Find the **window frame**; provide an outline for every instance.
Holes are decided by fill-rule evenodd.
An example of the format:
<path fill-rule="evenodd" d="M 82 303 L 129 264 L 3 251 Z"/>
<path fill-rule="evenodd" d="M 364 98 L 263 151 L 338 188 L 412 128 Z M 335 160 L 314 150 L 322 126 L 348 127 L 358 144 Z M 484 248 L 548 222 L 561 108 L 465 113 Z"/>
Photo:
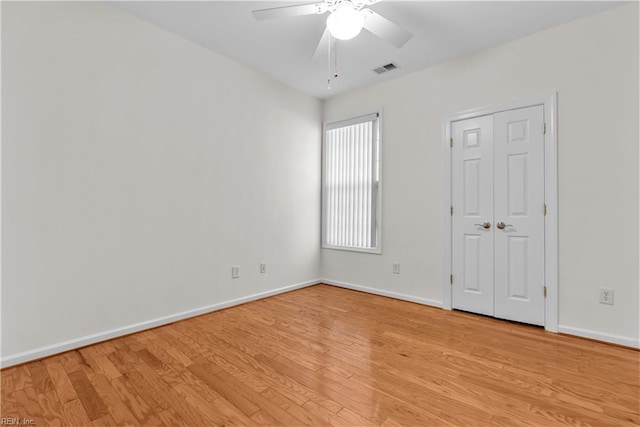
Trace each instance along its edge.
<path fill-rule="evenodd" d="M 382 182 L 383 178 L 382 169 L 382 110 L 380 109 L 368 113 L 351 116 L 346 118 L 324 121 L 321 150 L 321 158 L 322 162 L 321 171 L 321 248 L 326 249 L 382 255 Z M 326 145 L 327 131 L 340 127 L 363 123 L 371 116 L 377 116 L 374 120 L 374 135 L 376 147 L 377 165 L 378 165 L 376 189 L 371 196 L 375 197 L 375 205 L 373 209 L 375 216 L 372 220 L 374 223 L 376 246 L 371 248 L 361 248 L 345 246 L 331 245 L 327 243 L 325 232 L 327 228 L 326 222 L 327 218 L 327 192 L 325 182 L 325 177 L 327 164 L 326 157 Z"/>

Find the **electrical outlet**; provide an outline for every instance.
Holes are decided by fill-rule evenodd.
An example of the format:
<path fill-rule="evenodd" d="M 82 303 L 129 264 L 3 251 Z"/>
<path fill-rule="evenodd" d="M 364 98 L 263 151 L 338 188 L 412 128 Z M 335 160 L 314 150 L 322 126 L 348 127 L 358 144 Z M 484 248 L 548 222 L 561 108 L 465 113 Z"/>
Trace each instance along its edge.
<path fill-rule="evenodd" d="M 603 304 L 613 305 L 614 301 L 614 290 L 610 288 L 600 288 L 599 301 L 602 305 Z"/>
<path fill-rule="evenodd" d="M 400 274 L 400 263 L 393 263 L 392 267 L 393 269 L 393 274 Z"/>
<path fill-rule="evenodd" d="M 232 279 L 235 279 L 240 277 L 240 266 L 232 266 Z"/>
<path fill-rule="evenodd" d="M 260 272 L 261 274 L 265 274 L 267 271 L 267 263 L 265 262 L 261 262 L 260 265 Z"/>

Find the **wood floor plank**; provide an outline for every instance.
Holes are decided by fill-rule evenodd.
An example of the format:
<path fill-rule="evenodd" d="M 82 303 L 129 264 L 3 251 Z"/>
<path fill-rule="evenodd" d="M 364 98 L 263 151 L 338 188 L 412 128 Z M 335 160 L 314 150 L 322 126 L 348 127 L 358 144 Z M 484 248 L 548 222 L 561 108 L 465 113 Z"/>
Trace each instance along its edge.
<path fill-rule="evenodd" d="M 153 332 L 155 332 L 153 339 L 158 345 L 162 346 L 163 349 L 175 359 L 179 361 L 185 367 L 195 363 L 189 356 L 189 354 L 201 355 L 196 350 L 183 347 L 181 343 L 179 343 L 169 334 L 167 332 L 169 328 L 159 328 Z"/>
<path fill-rule="evenodd" d="M 112 382 L 119 382 L 125 386 L 131 395 L 135 395 L 140 396 L 141 400 L 154 412 L 160 412 L 171 408 L 165 401 L 157 390 L 155 390 L 143 375 L 135 369 L 130 357 L 127 353 L 121 352 L 117 352 L 107 356 L 122 374 L 123 381 L 113 380 Z"/>
<path fill-rule="evenodd" d="M 85 409 L 80 399 L 76 399 L 63 404 L 63 413 L 65 421 L 67 426 L 89 426 L 92 422 L 87 414 Z"/>
<path fill-rule="evenodd" d="M 226 350 L 227 345 L 226 341 L 219 340 L 212 334 L 208 334 L 204 331 L 200 334 L 205 336 L 211 347 L 204 356 L 206 362 L 198 363 L 202 365 L 209 365 L 209 369 L 213 369 L 217 371 L 223 370 L 239 379 L 242 382 L 255 391 L 259 393 L 268 388 L 267 384 L 256 376 L 250 374 L 238 366 L 238 357 L 247 360 L 251 356 L 242 350 L 248 348 L 238 343 L 238 339 L 234 344 L 235 348 L 231 351 Z M 213 362 L 216 366 L 211 365 L 209 362 Z"/>
<path fill-rule="evenodd" d="M 292 415 L 301 422 L 306 425 L 313 426 L 326 426 L 331 424 L 321 416 L 303 407 L 288 399 L 274 390 L 270 389 L 266 389 L 260 394 L 266 397 L 265 398 L 274 403 Z"/>
<path fill-rule="evenodd" d="M 250 418 L 253 424 L 260 426 L 279 426 L 284 425 L 264 411 L 260 410 L 254 414 Z"/>
<path fill-rule="evenodd" d="M 242 385 L 236 381 L 232 380 L 230 375 L 224 374 L 219 370 L 216 373 L 210 364 L 206 366 L 195 364 L 187 368 L 193 373 L 206 383 L 223 397 L 243 412 L 245 415 L 250 416 L 259 410 L 260 408 L 247 398 L 242 389 Z M 241 387 L 235 387 L 239 385 Z"/>
<path fill-rule="evenodd" d="M 111 381 L 112 387 L 121 400 L 127 407 L 141 425 L 146 425 L 150 426 L 162 424 L 157 414 L 164 412 L 164 410 L 156 410 L 155 408 L 151 408 L 147 402 L 144 395 L 139 393 L 137 389 L 130 385 L 125 377 L 120 377 Z"/>
<path fill-rule="evenodd" d="M 164 351 L 165 348 L 160 347 L 152 340 L 146 340 L 147 348 L 137 353 L 138 357 L 158 373 L 168 386 L 173 387 L 178 384 L 188 384 L 197 393 L 211 403 L 221 396 L 209 387 L 184 366 L 184 361 L 187 360 L 191 361 L 188 366 L 194 363 L 189 359 L 179 360 L 168 352 Z"/>
<path fill-rule="evenodd" d="M 116 427 L 120 425 L 115 421 L 111 415 L 107 415 L 92 421 L 92 425 L 96 427 Z"/>
<path fill-rule="evenodd" d="M 137 420 L 128 407 L 125 402 L 121 400 L 119 395 L 117 394 L 108 378 L 101 373 L 90 373 L 88 377 L 101 399 L 104 403 L 110 415 L 117 424 L 122 425 L 139 425 Z"/>
<path fill-rule="evenodd" d="M 574 337 L 549 333 L 543 329 L 455 311 L 448 311 L 320 284 L 49 357 L 42 360 L 1 370 L 0 410 L 3 417 L 27 417 L 39 425 L 72 426 L 152 426 L 279 425 L 384 426 L 554 426 L 559 425 L 640 426 L 640 351 Z"/>
<path fill-rule="evenodd" d="M 79 350 L 73 350 L 61 354 L 56 357 L 54 356 L 63 366 L 66 372 L 69 373 L 87 368 L 91 369 L 91 367 L 81 354 Z"/>
<path fill-rule="evenodd" d="M 248 355 L 253 356 L 259 353 L 255 346 L 256 345 L 246 345 L 245 342 L 248 337 L 250 340 L 250 335 L 237 327 L 237 323 L 233 324 L 228 323 L 219 325 L 215 329 L 211 328 L 211 324 L 204 319 L 198 319 L 194 326 L 198 330 L 200 334 L 204 333 L 207 337 L 216 341 L 225 341 L 229 347 L 230 346 Z"/>
<path fill-rule="evenodd" d="M 97 393 L 95 389 L 83 370 L 77 370 L 68 374 L 70 380 L 77 394 L 79 399 L 82 403 L 90 420 L 94 421 L 105 416 L 109 415 L 108 410 L 103 401 Z"/>
<path fill-rule="evenodd" d="M 403 425 L 396 421 L 392 418 L 388 417 L 381 425 L 383 427 L 402 427 Z"/>
<path fill-rule="evenodd" d="M 376 424 L 371 420 L 366 418 L 356 413 L 348 408 L 343 408 L 336 414 L 339 418 L 339 420 L 345 420 L 346 424 L 341 421 L 339 423 L 340 425 L 353 426 L 371 426 Z"/>
<path fill-rule="evenodd" d="M 333 426 L 373 426 L 378 425 L 374 422 L 366 419 L 352 412 L 347 408 L 343 408 L 336 413 L 332 412 L 311 400 L 302 405 L 303 408 L 321 418 L 326 423 Z"/>
<path fill-rule="evenodd" d="M 33 386 L 38 394 L 43 394 L 54 390 L 53 384 L 50 377 L 46 367 L 43 361 L 36 361 L 29 364 L 29 369 L 33 383 Z"/>
<path fill-rule="evenodd" d="M 366 390 L 366 393 L 360 393 L 352 394 L 347 391 L 341 386 L 312 370 L 296 364 L 289 360 L 280 360 L 259 355 L 256 359 L 263 364 L 311 389 L 322 389 L 322 394 L 335 401 L 340 402 L 343 406 L 348 406 L 365 417 L 373 420 L 379 424 L 386 418 L 380 414 L 376 404 L 371 404 L 378 402 L 377 396 L 372 399 L 370 395 L 377 394 L 374 391 Z"/>
<path fill-rule="evenodd" d="M 22 418 L 32 419 L 39 424 L 44 424 L 45 419 L 44 414 L 44 409 L 39 402 L 37 393 L 34 387 L 30 386 L 16 391 L 16 398 L 19 408 L 19 412 Z"/>
<path fill-rule="evenodd" d="M 147 349 L 143 349 L 136 352 L 136 354 L 142 363 L 146 364 L 147 366 L 155 371 L 169 387 L 182 383 L 184 381 L 178 374 L 159 359 Z"/>
<path fill-rule="evenodd" d="M 187 426 L 187 423 L 179 414 L 172 410 L 167 410 L 161 412 L 157 414 L 158 418 L 164 426 Z"/>
<path fill-rule="evenodd" d="M 253 358 L 237 349 L 232 347 L 226 347 L 222 341 L 208 352 L 212 356 L 210 360 L 219 366 L 227 369 L 227 362 L 222 359 L 233 360 L 232 364 L 240 368 L 249 375 L 260 380 L 261 385 L 273 388 L 288 398 L 300 405 L 304 404 L 307 400 L 312 400 L 335 413 L 342 409 L 342 405 L 318 393 L 275 371 L 268 366 L 260 363 Z M 256 349 L 260 345 L 256 342 Z M 257 389 L 258 392 L 264 391 Z"/>
<path fill-rule="evenodd" d="M 177 384 L 172 390 L 179 395 L 188 406 L 188 407 L 179 412 L 182 416 L 187 415 L 186 419 L 198 420 L 195 425 L 212 425 L 219 426 L 227 424 L 226 418 L 215 405 L 207 401 L 186 384 Z"/>
<path fill-rule="evenodd" d="M 296 344 L 292 349 L 298 349 L 303 352 L 308 351 L 316 353 L 325 353 L 331 350 L 331 347 L 317 337 L 312 334 L 307 334 L 307 329 L 304 325 L 294 321 L 285 321 L 282 316 L 275 313 L 269 317 L 252 317 L 254 311 L 247 307 L 240 306 L 237 310 L 243 310 L 246 314 L 246 318 L 253 320 L 255 326 L 258 322 L 263 326 L 265 331 L 272 331 L 279 335 L 279 341 L 285 344 L 295 343 Z"/>
<path fill-rule="evenodd" d="M 355 374 L 352 378 L 346 379 L 331 373 L 325 373 L 326 378 L 332 380 L 350 395 L 359 390 L 370 388 L 370 393 L 379 400 L 379 415 L 384 418 L 390 417 L 410 423 L 416 423 L 420 419 L 439 425 L 449 423 L 454 424 L 458 423 L 473 425 L 484 425 L 491 419 L 491 414 L 480 408 L 473 407 L 465 398 L 453 399 L 445 393 L 440 394 L 426 387 L 421 387 L 414 382 L 405 380 L 380 371 L 373 382 L 370 377 Z M 451 418 L 450 413 L 456 413 L 455 419 Z M 423 408 L 432 408 L 428 411 L 423 411 Z M 412 402 L 407 404 L 402 402 Z M 409 407 L 413 411 L 408 411 Z"/>
<path fill-rule="evenodd" d="M 11 374 L 13 377 L 15 390 L 21 390 L 28 387 L 31 387 L 33 384 L 28 364 L 23 365 L 11 368 Z"/>
<path fill-rule="evenodd" d="M 102 343 L 95 346 L 91 346 L 80 349 L 79 352 L 84 362 L 84 367 L 87 372 L 95 372 L 100 373 L 110 379 L 114 379 L 122 374 L 115 367 L 107 357 L 109 353 L 107 353 L 101 350 Z"/>
<path fill-rule="evenodd" d="M 0 400 L 0 413 L 2 417 L 11 418 L 19 418 L 20 415 L 19 408 L 16 396 L 16 388 L 13 374 L 14 370 L 7 370 L 5 371 L 0 371 Z"/>
<path fill-rule="evenodd" d="M 78 399 L 78 395 L 69 378 L 66 371 L 60 362 L 51 360 L 53 361 L 45 361 L 51 379 L 60 401 L 63 405 L 71 401 Z"/>
<path fill-rule="evenodd" d="M 152 369 L 145 365 L 136 362 L 128 374 L 130 381 L 137 390 L 141 390 L 144 394 L 147 401 L 151 401 L 153 406 L 159 411 L 172 411 L 180 413 L 181 417 L 188 423 L 192 425 L 196 425 L 202 422 L 202 417 L 195 408 L 187 401 L 178 397 L 174 392 L 175 387 L 173 388 L 163 381 Z"/>
<path fill-rule="evenodd" d="M 249 417 L 254 414 L 259 410 L 263 410 L 278 421 L 286 425 L 300 425 L 301 421 L 296 418 L 262 395 L 246 387 L 237 379 L 223 371 L 212 374 L 204 367 L 197 365 L 193 365 L 190 369 L 211 386 L 216 388 L 225 398 Z"/>
<path fill-rule="evenodd" d="M 309 393 L 296 385 L 288 382 L 266 367 L 257 362 L 253 357 L 234 347 L 230 346 L 224 341 L 219 340 L 214 343 L 216 343 L 205 355 L 209 362 L 215 364 L 216 367 L 209 366 L 212 369 L 224 369 L 231 374 L 241 376 L 248 375 L 253 378 L 249 381 L 253 386 L 256 391 L 260 392 L 271 386 L 282 387 L 287 389 L 282 392 L 293 400 L 299 403 L 303 403 L 309 399 Z M 207 363 L 202 363 L 202 365 L 207 365 Z"/>
<path fill-rule="evenodd" d="M 255 424 L 251 421 L 255 415 L 260 412 L 260 410 L 248 417 L 239 409 L 224 398 L 217 399 L 215 406 L 220 412 L 224 415 L 231 425 L 244 426 Z"/>
<path fill-rule="evenodd" d="M 275 353 L 287 353 L 297 360 L 306 367 L 315 371 L 321 370 L 323 366 L 320 356 L 316 356 L 315 352 L 322 353 L 326 352 L 326 348 L 316 349 L 300 336 L 298 340 L 290 338 L 284 331 L 271 330 L 264 325 L 258 327 L 256 323 L 252 321 L 241 327 L 237 328 L 253 336 L 253 339 L 260 343 L 260 348 L 270 350 Z M 259 328 L 260 333 L 255 332 Z"/>
<path fill-rule="evenodd" d="M 46 425 L 51 426 L 64 426 L 66 422 L 64 414 L 63 406 L 59 400 L 58 396 L 55 391 L 50 391 L 38 395 L 38 402 L 42 409 L 43 413 L 43 417 Z"/>
<path fill-rule="evenodd" d="M 141 375 L 151 388 L 151 392 L 154 398 L 165 410 L 169 409 L 180 414 L 180 415 L 189 425 L 200 425 L 203 421 L 202 416 L 203 412 L 197 407 L 191 404 L 191 401 L 186 401 L 176 396 L 174 392 L 177 386 L 172 387 L 162 379 L 160 375 L 155 371 L 141 359 L 137 357 L 138 353 L 131 351 L 131 358 L 125 356 L 127 368 L 130 374 L 135 373 Z M 194 392 L 192 395 L 198 396 L 198 402 L 203 401 L 206 405 L 206 400 Z M 183 389 L 188 388 L 190 391 L 194 389 L 186 385 L 177 384 Z"/>

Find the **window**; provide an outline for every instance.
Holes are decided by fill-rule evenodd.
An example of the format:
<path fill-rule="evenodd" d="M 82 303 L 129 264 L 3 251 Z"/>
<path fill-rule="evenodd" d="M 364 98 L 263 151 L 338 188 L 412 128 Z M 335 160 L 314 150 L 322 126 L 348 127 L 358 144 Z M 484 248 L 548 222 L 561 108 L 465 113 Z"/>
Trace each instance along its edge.
<path fill-rule="evenodd" d="M 380 253 L 380 147 L 379 114 L 375 113 L 343 121 L 325 124 L 325 131 L 323 149 L 323 165 L 322 194 L 323 198 L 322 239 L 323 248 L 327 248 Z"/>

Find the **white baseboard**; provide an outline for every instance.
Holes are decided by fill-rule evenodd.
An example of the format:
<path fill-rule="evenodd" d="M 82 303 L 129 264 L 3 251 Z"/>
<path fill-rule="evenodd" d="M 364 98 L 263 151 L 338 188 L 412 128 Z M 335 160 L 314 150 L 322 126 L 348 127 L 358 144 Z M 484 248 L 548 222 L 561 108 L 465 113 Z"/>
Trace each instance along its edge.
<path fill-rule="evenodd" d="M 319 280 L 311 280 L 235 299 L 198 308 L 158 318 L 119 328 L 66 341 L 6 356 L 0 359 L 0 367 L 3 368 L 27 362 L 111 339 L 123 336 L 164 325 L 192 317 L 227 308 L 271 296 L 318 284 Z"/>
<path fill-rule="evenodd" d="M 591 339 L 635 348 L 640 348 L 640 339 L 636 338 L 617 335 L 604 333 L 563 325 L 558 325 L 558 332 L 562 333 Z"/>
<path fill-rule="evenodd" d="M 368 293 L 383 296 L 430 306 L 442 308 L 442 301 L 440 301 L 424 298 L 403 294 L 365 286 L 343 282 L 324 278 L 326 279 L 320 279 L 319 283 L 322 283 L 334 286 Z"/>

